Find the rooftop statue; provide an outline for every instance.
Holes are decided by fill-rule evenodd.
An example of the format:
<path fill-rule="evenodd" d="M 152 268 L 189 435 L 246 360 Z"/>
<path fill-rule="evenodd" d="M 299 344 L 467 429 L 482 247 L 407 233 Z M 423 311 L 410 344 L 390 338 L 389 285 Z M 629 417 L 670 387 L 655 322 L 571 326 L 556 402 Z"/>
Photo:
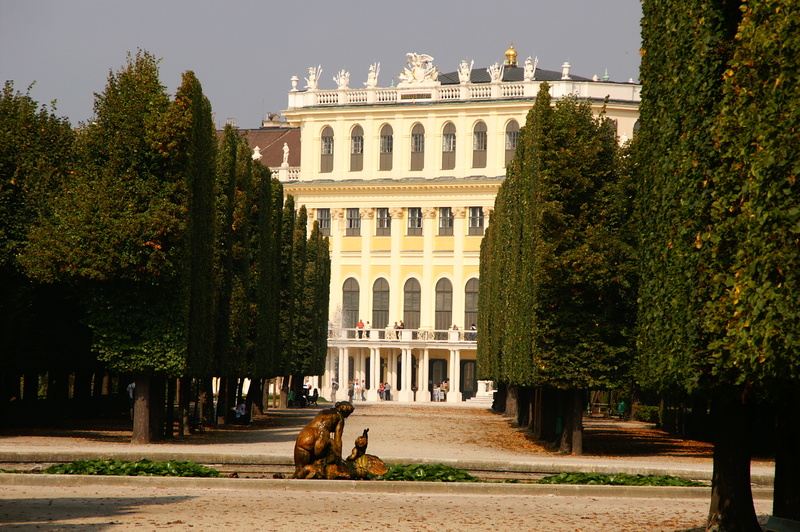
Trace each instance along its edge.
<path fill-rule="evenodd" d="M 439 72 L 437 67 L 433 65 L 433 57 L 427 54 L 407 53 L 407 67 L 398 75 L 401 81 L 400 86 L 431 84 L 437 82 Z"/>
<path fill-rule="evenodd" d="M 490 76 L 491 82 L 496 82 L 501 81 L 503 73 L 503 68 L 497 61 L 493 65 L 486 69 Z"/>
<path fill-rule="evenodd" d="M 322 69 L 321 66 L 315 67 L 308 67 L 308 76 L 309 77 L 305 78 L 307 83 L 306 88 L 309 90 L 314 90 L 318 89 L 319 79 L 322 73 Z"/>
<path fill-rule="evenodd" d="M 460 83 L 469 83 L 471 76 L 471 71 L 474 64 L 474 60 L 468 64 L 466 60 L 462 60 L 458 71 L 459 79 Z"/>
<path fill-rule="evenodd" d="M 536 57 L 534 61 L 529 55 L 525 62 L 523 78 L 526 81 L 531 81 L 535 79 L 535 71 L 537 67 L 538 63 L 538 57 Z"/>
<path fill-rule="evenodd" d="M 367 81 L 365 83 L 366 88 L 376 88 L 378 81 L 378 77 L 380 70 L 380 63 L 378 62 L 370 65 L 369 70 Z"/>
<path fill-rule="evenodd" d="M 349 83 L 350 73 L 343 69 L 336 73 L 338 74 L 332 78 L 337 84 L 338 89 L 349 89 Z"/>

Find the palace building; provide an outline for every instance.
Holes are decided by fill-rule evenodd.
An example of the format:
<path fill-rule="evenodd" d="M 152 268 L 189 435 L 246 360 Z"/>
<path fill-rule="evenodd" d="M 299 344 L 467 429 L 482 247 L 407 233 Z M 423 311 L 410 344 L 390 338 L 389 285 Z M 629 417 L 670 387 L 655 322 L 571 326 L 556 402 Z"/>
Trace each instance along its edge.
<path fill-rule="evenodd" d="M 407 53 L 405 67 L 388 87 L 380 87 L 381 64 L 370 65 L 364 82 L 350 84 L 350 73 L 342 70 L 333 75 L 336 88 L 321 89 L 322 68 L 309 68 L 303 88 L 298 77 L 292 77 L 287 109 L 282 113 L 290 127 L 252 131 L 248 137 L 256 159 L 263 149 L 272 153 L 269 165 L 298 204 L 308 208 L 309 223 L 315 220 L 330 238 L 332 265 L 328 357 L 325 373 L 318 382 L 322 395 L 330 398 L 332 381 L 339 384 L 337 399 L 345 398 L 348 381 L 365 381 L 367 400 L 378 400 L 379 383 L 390 383 L 391 401 L 458 401 L 489 395 L 493 383 L 476 380 L 476 361 L 479 261 L 481 239 L 491 217 L 495 197 L 516 148 L 518 135 L 542 82 L 548 82 L 553 100 L 573 95 L 589 101 L 598 114 L 604 106 L 621 142 L 633 137 L 637 122 L 641 86 L 636 83 L 575 76 L 566 62 L 560 72 L 538 69 L 538 59 L 527 58 L 520 66 L 512 44 L 503 61 L 481 69 L 464 60 L 450 73 L 441 73 L 430 55 Z"/>

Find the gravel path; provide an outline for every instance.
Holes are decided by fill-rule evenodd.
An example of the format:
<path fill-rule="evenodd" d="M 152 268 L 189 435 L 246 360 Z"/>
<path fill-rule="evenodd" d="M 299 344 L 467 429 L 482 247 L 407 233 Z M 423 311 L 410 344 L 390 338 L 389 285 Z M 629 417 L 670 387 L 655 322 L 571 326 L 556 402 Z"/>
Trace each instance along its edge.
<path fill-rule="evenodd" d="M 304 492 L 275 490 L 211 489 L 135 486 L 22 486 L 0 485 L 0 522 L 3 530 L 216 530 L 387 530 L 398 531 L 529 530 L 555 532 L 622 531 L 700 531 L 709 507 L 706 499 L 648 499 L 644 498 L 543 496 Z M 385 459 L 476 460 L 501 461 L 508 464 L 524 464 L 536 461 L 589 467 L 594 464 L 667 468 L 711 469 L 710 457 L 697 450 L 684 454 L 677 450 L 655 455 L 572 457 L 549 454 L 510 425 L 507 419 L 484 408 L 444 405 L 407 406 L 357 403 L 355 412 L 348 418 L 344 440 L 347 449 L 364 428 L 370 428 L 369 452 Z M 129 431 L 68 431 L 45 429 L 23 433 L 0 433 L 0 453 L 35 451 L 66 455 L 81 451 L 92 453 L 143 453 L 156 457 L 177 456 L 184 458 L 206 453 L 290 456 L 297 431 L 316 413 L 309 410 L 277 410 L 258 422 L 259 429 L 214 430 L 169 444 L 129 445 Z M 756 509 L 764 522 L 771 509 L 770 500 L 756 500 Z M 754 464 L 754 470 L 769 472 L 770 463 Z M 603 421 L 597 421 L 598 430 L 604 430 Z"/>

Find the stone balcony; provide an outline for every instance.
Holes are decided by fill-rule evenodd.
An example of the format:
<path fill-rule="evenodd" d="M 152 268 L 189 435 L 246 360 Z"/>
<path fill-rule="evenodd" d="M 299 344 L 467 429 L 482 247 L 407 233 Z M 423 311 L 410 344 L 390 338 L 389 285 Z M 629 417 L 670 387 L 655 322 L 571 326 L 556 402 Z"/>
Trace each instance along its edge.
<path fill-rule="evenodd" d="M 401 343 L 421 348 L 458 344 L 469 349 L 475 348 L 477 341 L 477 331 L 471 330 L 443 330 L 421 329 L 373 329 L 369 330 L 353 328 L 330 328 L 328 332 L 328 346 L 357 346 L 363 344 L 387 347 Z"/>

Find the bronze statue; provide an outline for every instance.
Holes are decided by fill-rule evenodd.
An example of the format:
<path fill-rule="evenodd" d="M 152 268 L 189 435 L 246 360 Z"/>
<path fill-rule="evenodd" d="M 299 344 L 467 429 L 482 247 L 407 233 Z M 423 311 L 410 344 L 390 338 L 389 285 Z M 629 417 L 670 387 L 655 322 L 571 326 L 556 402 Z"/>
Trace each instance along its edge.
<path fill-rule="evenodd" d="M 342 449 L 342 436 L 346 419 L 355 409 L 349 401 L 336 402 L 335 407 L 321 410 L 313 420 L 302 429 L 296 440 L 294 451 L 295 475 L 305 466 L 319 460 L 329 463 L 341 461 Z M 331 433 L 333 433 L 333 438 L 331 441 Z"/>
<path fill-rule="evenodd" d="M 349 401 L 336 402 L 335 407 L 320 411 L 315 418 L 302 429 L 296 440 L 294 451 L 295 473 L 293 478 L 310 479 L 314 478 L 325 479 L 366 479 L 378 477 L 386 473 L 387 469 L 380 458 L 366 454 L 369 429 L 365 429 L 362 435 L 356 439 L 355 446 L 347 460 L 342 460 L 342 436 L 346 419 L 355 409 Z"/>
<path fill-rule="evenodd" d="M 330 462 L 323 458 L 304 466 L 296 471 L 295 478 L 306 479 L 326 479 L 330 480 L 343 479 L 357 480 L 370 479 L 382 476 L 388 471 L 382 460 L 374 455 L 365 454 L 368 442 L 368 433 L 369 429 L 365 429 L 362 435 L 356 439 L 354 447 L 349 457 L 344 461 L 340 459 Z"/>

